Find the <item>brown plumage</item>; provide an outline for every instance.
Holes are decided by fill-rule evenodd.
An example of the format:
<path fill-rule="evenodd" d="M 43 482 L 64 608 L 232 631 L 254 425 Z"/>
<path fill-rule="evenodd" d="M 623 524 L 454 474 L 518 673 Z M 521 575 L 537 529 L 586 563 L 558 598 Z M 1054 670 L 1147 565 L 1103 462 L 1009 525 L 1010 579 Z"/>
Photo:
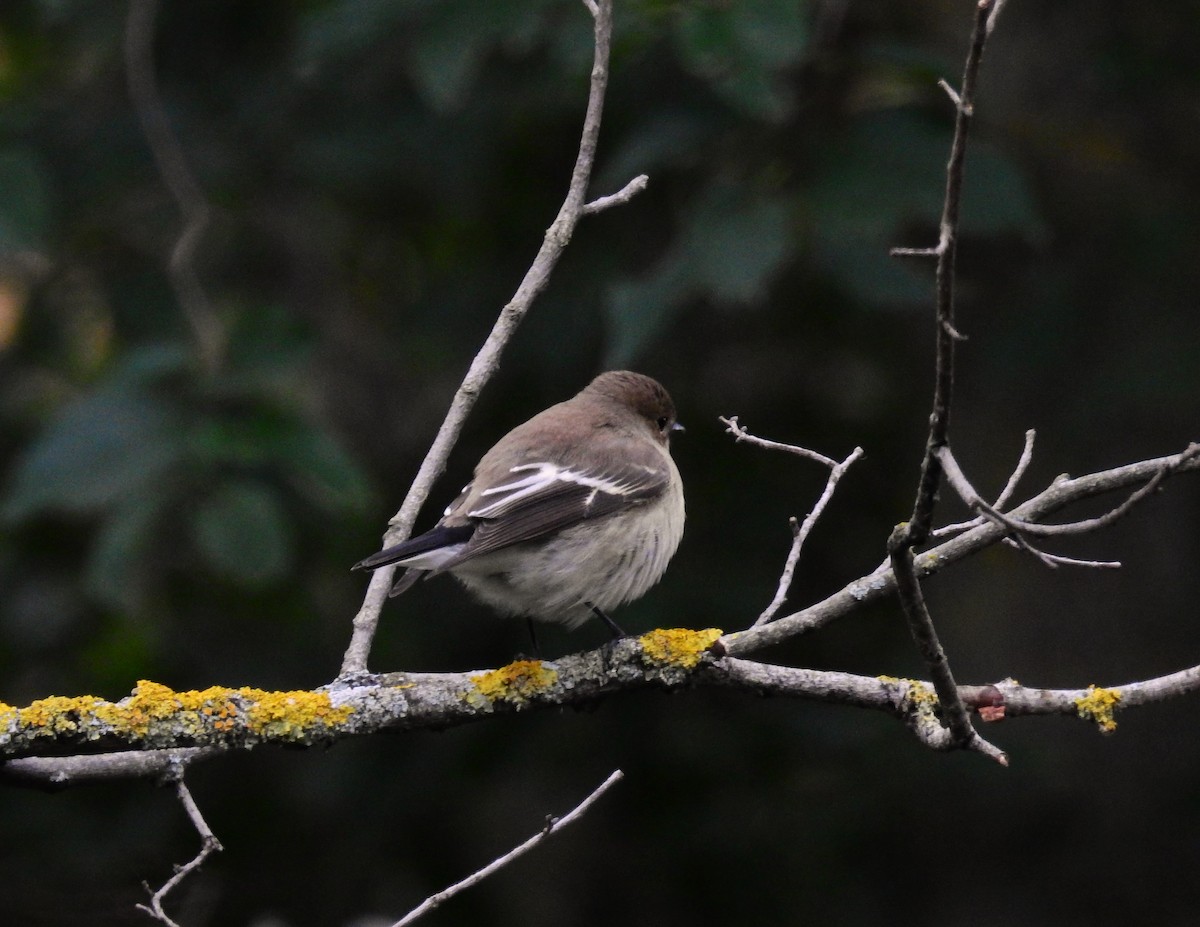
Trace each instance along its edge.
<path fill-rule="evenodd" d="M 473 478 L 432 530 L 363 560 L 355 569 L 374 569 L 394 562 L 409 568 L 390 593 L 399 595 L 421 576 L 449 572 L 479 598 L 502 612 L 577 626 L 589 616 L 640 597 L 661 578 L 682 537 L 684 514 L 682 483 L 669 451 L 669 435 L 678 428 L 674 403 L 659 382 L 628 370 L 603 373 L 572 399 L 550 407 L 508 433 L 480 459 Z"/>

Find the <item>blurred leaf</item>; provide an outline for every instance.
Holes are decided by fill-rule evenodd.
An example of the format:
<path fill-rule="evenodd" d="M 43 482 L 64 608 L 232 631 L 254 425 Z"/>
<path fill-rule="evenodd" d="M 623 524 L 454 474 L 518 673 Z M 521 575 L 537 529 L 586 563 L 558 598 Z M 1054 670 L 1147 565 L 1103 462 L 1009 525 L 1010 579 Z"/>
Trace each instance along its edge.
<path fill-rule="evenodd" d="M 696 75 L 708 81 L 715 91 L 736 107 L 753 116 L 774 121 L 784 118 L 791 110 L 790 88 L 780 80 L 779 72 L 790 65 L 798 65 L 808 44 L 807 5 L 793 0 L 742 0 L 731 4 L 695 3 L 684 5 L 676 22 L 675 43 L 683 64 Z"/>
<path fill-rule="evenodd" d="M 128 350 L 123 356 L 119 365 L 113 370 L 112 381 L 117 388 L 136 387 L 160 382 L 166 377 L 187 373 L 190 369 L 193 357 L 192 353 L 182 345 L 171 343 L 158 343 Z"/>
<path fill-rule="evenodd" d="M 42 249 L 49 237 L 50 227 L 49 183 L 44 170 L 33 153 L 25 148 L 0 149 L 0 252 Z"/>
<path fill-rule="evenodd" d="M 637 174 L 646 173 L 653 175 L 661 168 L 692 164 L 703 158 L 706 140 L 719 130 L 720 123 L 711 111 L 686 110 L 655 114 L 653 120 L 643 121 L 621 136 L 614 151 L 605 159 L 603 167 L 597 176 L 594 186 L 597 191 L 617 190 Z"/>
<path fill-rule="evenodd" d="M 285 453 L 285 475 L 309 501 L 332 513 L 362 512 L 366 509 L 371 497 L 369 482 L 356 461 L 332 435 L 316 428 L 299 424 L 280 439 L 279 449 Z"/>
<path fill-rule="evenodd" d="M 434 6 L 432 0 L 420 3 L 406 3 L 393 0 L 341 0 L 337 2 L 318 5 L 301 14 L 295 48 L 296 67 L 303 72 L 320 67 L 327 61 L 339 61 L 357 56 L 379 42 L 380 36 L 392 29 L 398 21 L 411 16 L 415 8 Z"/>
<path fill-rule="evenodd" d="M 717 183 L 698 200 L 678 238 L 678 243 L 647 276 L 635 281 L 620 281 L 610 287 L 606 309 L 610 340 L 606 363 L 617 366 L 627 363 L 642 351 L 673 321 L 688 299 L 701 295 L 726 304 L 749 304 L 762 298 L 772 278 L 790 252 L 791 244 L 787 204 L 779 199 L 752 199 L 748 188 Z"/>
<path fill-rule="evenodd" d="M 291 483 L 311 502 L 333 512 L 361 511 L 370 497 L 369 483 L 357 463 L 332 435 L 322 429 L 320 424 L 298 418 L 291 413 L 260 406 L 243 418 L 205 418 L 195 424 L 189 433 L 189 458 L 203 466 L 255 468 L 269 467 Z"/>
<path fill-rule="evenodd" d="M 828 146 L 810 188 L 815 253 L 850 291 L 878 302 L 906 302 L 929 295 L 928 276 L 887 254 L 892 245 L 931 246 L 936 241 L 914 242 L 897 240 L 898 230 L 904 223 L 936 229 L 944 198 L 945 168 L 952 136 L 949 126 L 932 124 L 912 109 L 891 109 L 863 117 L 840 143 Z M 1015 231 L 1031 236 L 1040 235 L 1042 227 L 1025 180 L 1013 164 L 984 142 L 974 141 L 968 149 L 960 229 L 965 233 Z"/>
<path fill-rule="evenodd" d="M 159 519 L 170 500 L 164 493 L 150 490 L 131 498 L 101 522 L 89 556 L 84 582 L 89 594 L 103 604 L 115 610 L 136 613 L 142 610 L 145 603 L 148 574 L 147 558 L 149 550 L 159 537 L 158 526 Z"/>
<path fill-rule="evenodd" d="M 1000 150 L 985 141 L 976 141 L 968 150 L 965 169 L 961 224 L 965 233 L 1019 232 L 1027 241 L 1038 242 L 1046 237 L 1046 227 L 1026 178 L 1014 161 Z"/>
<path fill-rule="evenodd" d="M 149 672 L 155 671 L 162 663 L 156 662 L 155 641 L 161 628 L 156 622 L 146 621 L 135 623 L 122 620 L 109 622 L 94 631 L 81 654 L 81 659 L 95 675 L 97 689 L 104 691 L 121 692 L 129 689 L 129 680 L 143 678 Z"/>
<path fill-rule="evenodd" d="M 117 383 L 69 404 L 31 446 L 19 462 L 0 513 L 3 520 L 18 521 L 45 510 L 72 512 L 94 512 L 132 493 L 142 492 L 181 460 L 184 448 L 182 418 L 177 409 L 156 397 Z"/>
<path fill-rule="evenodd" d="M 215 573 L 237 582 L 254 587 L 280 581 L 289 571 L 293 560 L 291 531 L 277 492 L 256 481 L 238 480 L 226 482 L 203 499 L 192 520 L 192 533 L 199 552 Z"/>

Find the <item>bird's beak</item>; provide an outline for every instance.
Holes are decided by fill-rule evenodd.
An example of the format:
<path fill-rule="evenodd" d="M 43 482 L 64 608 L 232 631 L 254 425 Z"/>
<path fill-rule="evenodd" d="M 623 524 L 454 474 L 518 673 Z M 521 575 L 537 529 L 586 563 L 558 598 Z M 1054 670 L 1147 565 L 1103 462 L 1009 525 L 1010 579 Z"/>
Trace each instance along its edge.
<path fill-rule="evenodd" d="M 684 426 L 681 423 L 677 422 L 672 425 L 671 429 L 671 433 L 684 433 L 686 430 Z"/>

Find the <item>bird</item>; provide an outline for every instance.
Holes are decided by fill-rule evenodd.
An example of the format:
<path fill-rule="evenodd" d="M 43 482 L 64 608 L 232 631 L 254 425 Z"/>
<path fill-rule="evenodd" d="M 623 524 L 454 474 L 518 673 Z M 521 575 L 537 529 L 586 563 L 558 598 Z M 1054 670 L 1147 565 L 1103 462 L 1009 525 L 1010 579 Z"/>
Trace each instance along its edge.
<path fill-rule="evenodd" d="M 526 616 L 532 635 L 534 619 L 576 628 L 593 616 L 602 620 L 616 639 L 625 635 L 607 611 L 641 597 L 660 580 L 681 541 L 686 516 L 682 480 L 670 453 L 670 436 L 682 430 L 671 396 L 658 381 L 639 373 L 622 370 L 603 372 L 572 398 L 549 407 L 507 433 L 480 460 L 471 479 L 431 530 L 383 550 L 353 565 L 355 570 L 374 570 L 393 563 L 407 568 L 388 594 L 398 596 L 421 578 L 449 572 L 479 600 L 507 616 Z"/>

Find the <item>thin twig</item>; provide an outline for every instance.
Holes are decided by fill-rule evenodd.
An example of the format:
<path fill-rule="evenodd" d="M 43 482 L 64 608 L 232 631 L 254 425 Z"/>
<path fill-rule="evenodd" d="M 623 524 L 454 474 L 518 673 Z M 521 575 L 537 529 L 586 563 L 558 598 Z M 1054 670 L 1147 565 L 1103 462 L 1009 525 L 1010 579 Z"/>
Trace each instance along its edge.
<path fill-rule="evenodd" d="M 447 900 L 479 883 L 497 871 L 531 850 L 586 813 L 588 809 L 614 785 L 624 777 L 620 770 L 615 770 L 606 780 L 572 810 L 564 816 L 557 818 L 548 817 L 546 825 L 529 839 L 466 878 L 431 896 L 395 923 L 392 927 L 403 927 L 415 921 Z"/>
<path fill-rule="evenodd" d="M 768 607 L 761 613 L 752 626 L 758 626 L 769 622 L 783 605 L 790 588 L 803 545 L 832 496 L 838 483 L 848 468 L 864 454 L 862 447 L 856 447 L 846 459 L 833 466 L 822 493 L 814 507 L 799 525 L 794 517 L 789 520 L 793 531 L 793 540 L 780 577 L 775 595 Z"/>
<path fill-rule="evenodd" d="M 201 839 L 201 848 L 195 857 L 187 863 L 177 867 L 173 875 L 156 891 L 152 893 L 149 905 L 138 903 L 137 907 L 168 927 L 180 927 L 163 911 L 163 903 L 170 892 L 194 871 L 202 865 L 208 856 L 223 849 L 220 843 L 207 824 L 185 783 L 181 768 L 175 775 L 176 793 L 188 816 Z"/>
<path fill-rule="evenodd" d="M 994 28 L 997 20 L 1007 0 L 994 0 L 991 11 L 988 17 L 986 28 L 989 36 Z"/>
<path fill-rule="evenodd" d="M 998 511 L 1002 511 L 1010 499 L 1032 460 L 1036 431 L 1030 428 L 1025 434 L 1025 444 L 1017 465 L 1001 493 L 992 505 Z M 930 536 L 938 538 L 968 530 L 982 524 L 986 517 L 980 515 L 968 521 L 946 525 L 933 530 Z"/>
<path fill-rule="evenodd" d="M 881 600 L 895 593 L 895 579 L 888 559 L 881 567 L 851 582 L 825 599 L 762 626 L 725 634 L 720 643 L 729 654 L 744 654 L 775 645 L 796 636 L 816 630 L 868 603 Z M 1190 447 L 1178 454 L 1141 461 L 1073 478 L 1061 476 L 1036 495 L 1010 510 L 1009 517 L 1019 519 L 1022 524 L 1036 522 L 1073 503 L 1102 494 L 1148 483 L 1165 470 L 1172 472 L 1200 472 L 1200 458 Z M 1006 537 L 1010 530 L 990 520 L 917 555 L 915 563 L 918 574 L 923 577 L 938 572 L 965 557 L 988 548 Z"/>
<path fill-rule="evenodd" d="M 928 539 L 942 470 L 936 451 L 947 443 L 953 394 L 955 343 L 963 338 L 955 323 L 955 268 L 959 217 L 967 141 L 974 108 L 975 87 L 987 35 L 986 22 L 992 0 L 979 0 L 961 87 L 957 94 L 945 85 L 955 103 L 956 119 L 947 171 L 936 263 L 936 338 L 935 383 L 928 435 L 911 519 L 897 526 L 887 541 L 897 594 L 911 633 L 928 667 L 942 710 L 942 722 L 949 730 L 956 746 L 980 750 L 979 738 L 957 693 L 954 677 L 926 605 L 914 565 L 913 549 Z"/>
<path fill-rule="evenodd" d="M 621 190 L 609 195 L 603 196 L 585 204 L 582 208 L 582 215 L 593 215 L 618 205 L 622 205 L 629 202 L 633 197 L 645 190 L 649 182 L 648 175 L 642 174 L 629 181 Z"/>
<path fill-rule="evenodd" d="M 941 252 L 939 248 L 935 247 L 914 248 L 910 247 L 892 247 L 889 251 L 889 256 L 900 257 L 938 257 Z"/>
<path fill-rule="evenodd" d="M 1057 554 L 1051 554 L 1033 546 L 1026 538 L 1020 537 L 1016 539 L 1012 537 L 1006 537 L 1002 541 L 1010 546 L 1027 551 L 1053 568 L 1062 565 L 1090 568 L 1109 569 L 1120 569 L 1123 564 L 1119 561 L 1084 560 Z"/>
<path fill-rule="evenodd" d="M 550 275 L 571 238 L 579 218 L 585 213 L 586 195 L 594 163 L 607 82 L 612 30 L 612 0 L 583 0 L 594 19 L 595 52 L 586 111 L 579 149 L 565 201 L 544 236 L 543 243 L 510 302 L 503 308 L 490 334 L 476 355 L 397 514 L 390 520 L 383 546 L 399 543 L 410 535 L 417 516 L 437 478 L 441 475 L 468 415 L 483 388 L 499 365 L 501 354 L 538 294 L 546 287 Z M 368 657 L 381 611 L 395 570 L 386 566 L 374 572 L 363 603 L 353 621 L 353 635 L 343 658 L 340 674 L 344 676 L 366 671 Z M 620 198 L 626 191 L 613 195 Z"/>
<path fill-rule="evenodd" d="M 746 442 L 762 448 L 781 451 L 810 459 L 822 464 L 831 469 L 838 467 L 837 461 L 815 451 L 800 446 L 782 443 L 758 437 L 748 432 L 738 421 L 738 415 L 728 417 L 718 417 L 719 421 L 726 425 L 727 432 L 733 435 L 737 442 Z"/>
<path fill-rule="evenodd" d="M 939 78 L 938 85 L 948 96 L 957 108 L 961 108 L 963 104 L 962 98 L 944 78 Z"/>
<path fill-rule="evenodd" d="M 958 229 L 967 142 L 973 113 L 975 89 L 986 38 L 986 21 L 992 0 L 979 0 L 970 47 L 964 69 L 961 91 L 957 95 L 955 127 L 947 169 L 945 193 L 937 248 L 936 283 L 936 338 L 935 383 L 929 430 L 913 512 L 900 537 L 902 544 L 912 547 L 924 543 L 930 530 L 941 468 L 934 452 L 947 441 L 953 393 L 955 342 L 962 339 L 955 323 L 955 275 Z"/>
<path fill-rule="evenodd" d="M 1036 434 L 1035 429 L 1028 429 L 1025 434 L 1025 443 L 1017 465 L 1004 488 L 994 503 L 995 508 L 1002 510 L 1015 492 L 1016 488 L 1032 461 Z"/>
<path fill-rule="evenodd" d="M 124 48 L 127 87 L 135 112 L 162 179 L 182 214 L 183 225 L 168 262 L 168 276 L 177 301 L 192 331 L 203 368 L 211 372 L 218 367 L 225 347 L 225 334 L 221 323 L 201 285 L 195 265 L 196 252 L 209 222 L 210 207 L 190 169 L 183 149 L 172 130 L 158 89 L 153 50 L 158 2 L 154 0 L 131 0 L 125 29 Z"/>
<path fill-rule="evenodd" d="M 1150 481 L 1132 493 L 1122 504 L 1100 516 L 1069 523 L 1048 525 L 1026 523 L 1001 512 L 981 499 L 963 473 L 948 445 L 938 448 L 936 452 L 948 481 L 968 506 L 978 511 L 984 516 L 1005 527 L 1015 535 L 1027 534 L 1044 537 L 1081 534 L 1107 527 L 1127 514 L 1141 501 L 1158 489 L 1164 480 L 1183 464 L 1200 454 L 1200 444 L 1193 443 L 1181 454 L 1164 464 Z"/>

